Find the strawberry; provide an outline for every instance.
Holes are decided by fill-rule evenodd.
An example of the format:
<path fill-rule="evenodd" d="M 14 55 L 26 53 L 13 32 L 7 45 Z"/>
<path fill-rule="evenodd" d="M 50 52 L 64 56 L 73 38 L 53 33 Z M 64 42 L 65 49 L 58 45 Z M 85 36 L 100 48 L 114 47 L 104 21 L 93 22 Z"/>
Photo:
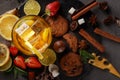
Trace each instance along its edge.
<path fill-rule="evenodd" d="M 30 57 L 26 59 L 25 62 L 27 67 L 32 68 L 40 68 L 41 66 L 41 64 L 36 57 Z"/>
<path fill-rule="evenodd" d="M 55 1 L 53 2 L 52 2 L 47 5 L 46 6 L 45 11 L 48 16 L 52 16 L 56 15 L 56 14 L 58 11 L 60 7 L 60 2 L 59 1 Z"/>
<path fill-rule="evenodd" d="M 35 72 L 28 72 L 28 80 L 34 80 L 35 78 Z"/>
<path fill-rule="evenodd" d="M 18 67 L 23 68 L 21 69 L 26 69 L 25 60 L 24 62 L 24 57 L 22 56 L 17 56 L 14 60 L 14 64 Z"/>
<path fill-rule="evenodd" d="M 9 50 L 12 56 L 16 56 L 18 53 L 18 49 L 14 46 L 10 46 Z"/>

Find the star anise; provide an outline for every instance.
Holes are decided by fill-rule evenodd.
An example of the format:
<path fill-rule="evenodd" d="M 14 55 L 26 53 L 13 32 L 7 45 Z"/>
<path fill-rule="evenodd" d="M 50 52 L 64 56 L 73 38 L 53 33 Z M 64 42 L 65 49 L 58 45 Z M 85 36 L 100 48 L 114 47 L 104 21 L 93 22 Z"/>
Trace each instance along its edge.
<path fill-rule="evenodd" d="M 105 25 L 110 25 L 114 23 L 115 23 L 115 18 L 111 16 L 108 16 L 108 17 L 103 20 L 105 21 L 103 21 Z"/>
<path fill-rule="evenodd" d="M 79 40 L 78 47 L 81 49 L 86 49 L 87 47 L 87 41 L 85 40 L 81 40 L 80 42 Z"/>
<path fill-rule="evenodd" d="M 96 15 L 91 15 L 90 19 L 89 17 L 89 22 L 92 26 L 95 25 L 96 25 L 97 19 Z"/>
<path fill-rule="evenodd" d="M 100 2 L 99 4 L 99 8 L 104 11 L 108 10 L 108 4 L 105 0 L 104 2 Z"/>

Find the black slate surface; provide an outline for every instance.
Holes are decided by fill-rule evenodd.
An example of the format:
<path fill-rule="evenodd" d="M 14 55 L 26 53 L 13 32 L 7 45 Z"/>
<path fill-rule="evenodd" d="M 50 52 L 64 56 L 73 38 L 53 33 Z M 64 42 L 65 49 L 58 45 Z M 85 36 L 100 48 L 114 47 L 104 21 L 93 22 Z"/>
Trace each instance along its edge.
<path fill-rule="evenodd" d="M 113 64 L 116 69 L 120 72 L 120 64 L 119 60 L 120 56 L 120 43 L 115 42 L 105 38 L 102 38 L 102 44 L 105 46 L 106 50 L 104 54 L 105 58 L 106 56 L 108 60 Z M 119 38 L 120 36 L 120 27 L 118 25 L 114 24 L 109 26 L 105 26 L 103 23 L 103 21 L 108 15 L 104 13 L 100 10 L 97 8 L 93 9 L 92 12 L 96 14 L 98 19 L 99 27 L 104 30 L 118 36 Z M 88 75 L 83 78 L 82 80 L 120 80 L 120 79 L 109 73 L 99 69 L 95 67 L 93 67 L 92 71 L 90 71 Z M 120 1 L 118 0 L 96 0 L 100 2 L 103 1 L 107 1 L 111 11 L 110 15 L 112 15 L 120 18 Z M 0 0 L 0 14 L 4 13 L 6 11 L 14 8 L 19 6 L 18 2 L 16 1 L 18 0 Z M 8 75 L 4 74 L 6 73 L 0 72 L 0 80 L 14 80 L 13 78 L 13 74 Z M 89 2 L 93 0 L 79 0 L 85 4 L 89 3 Z M 19 76 L 19 78 L 15 80 L 28 80 L 23 78 L 24 77 Z M 2 39 L 0 36 L 0 40 L 3 40 L 5 39 Z M 5 42 L 6 44 L 6 41 L 2 41 Z"/>

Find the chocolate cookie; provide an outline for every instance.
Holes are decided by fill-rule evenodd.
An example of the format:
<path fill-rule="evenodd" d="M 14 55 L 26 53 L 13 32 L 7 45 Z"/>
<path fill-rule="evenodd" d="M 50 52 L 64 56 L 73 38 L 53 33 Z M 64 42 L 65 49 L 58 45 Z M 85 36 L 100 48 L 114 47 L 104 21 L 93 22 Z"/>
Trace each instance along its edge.
<path fill-rule="evenodd" d="M 67 54 L 68 55 L 63 56 L 60 62 L 60 66 L 63 71 L 64 71 L 66 75 L 72 77 L 77 76 L 81 74 L 83 70 L 83 65 L 81 61 L 80 56 L 75 53 L 71 52 Z"/>
<path fill-rule="evenodd" d="M 46 20 L 50 25 L 52 29 L 52 33 L 55 37 L 59 37 L 65 34 L 68 30 L 68 21 L 66 19 L 59 15 L 52 17 L 47 17 Z"/>
<path fill-rule="evenodd" d="M 77 43 L 78 45 L 78 40 L 76 36 L 71 33 L 68 33 L 66 34 L 62 37 L 66 40 L 73 52 L 77 52 L 78 47 Z"/>

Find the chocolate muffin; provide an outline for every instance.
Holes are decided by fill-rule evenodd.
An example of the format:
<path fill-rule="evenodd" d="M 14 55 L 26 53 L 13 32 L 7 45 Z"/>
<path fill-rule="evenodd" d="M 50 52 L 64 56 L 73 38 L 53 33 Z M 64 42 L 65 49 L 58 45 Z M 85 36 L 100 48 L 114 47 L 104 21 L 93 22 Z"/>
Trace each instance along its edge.
<path fill-rule="evenodd" d="M 53 17 L 47 17 L 46 20 L 50 25 L 52 29 L 52 33 L 55 37 L 59 37 L 65 34 L 68 30 L 68 21 L 60 15 L 57 15 Z"/>
<path fill-rule="evenodd" d="M 83 70 L 83 64 L 82 64 L 80 56 L 75 53 L 71 52 L 67 54 L 68 55 L 63 56 L 61 60 L 60 61 L 60 65 L 61 69 L 65 72 L 66 76 L 72 77 L 77 76 L 81 74 Z"/>

